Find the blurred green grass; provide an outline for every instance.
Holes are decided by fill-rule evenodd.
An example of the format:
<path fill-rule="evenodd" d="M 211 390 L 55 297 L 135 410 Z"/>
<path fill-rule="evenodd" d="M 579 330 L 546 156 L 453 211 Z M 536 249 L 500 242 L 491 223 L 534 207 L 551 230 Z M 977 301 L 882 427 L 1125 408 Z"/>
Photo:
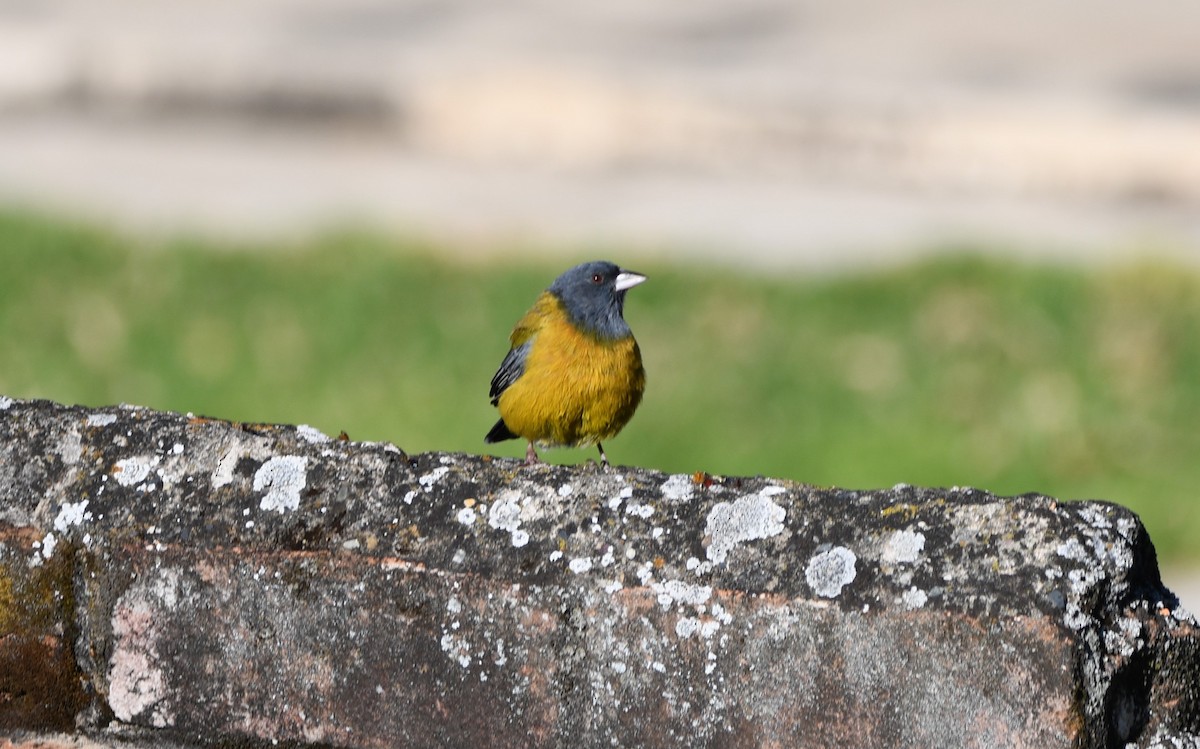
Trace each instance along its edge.
<path fill-rule="evenodd" d="M 1195 498 L 1200 469 L 1200 276 L 1179 267 L 1145 265 L 1091 271 L 950 257 L 893 269 L 839 277 L 752 277 L 704 267 L 646 266 L 614 249 L 596 253 L 650 274 L 651 281 L 630 294 L 625 312 L 642 345 L 649 386 L 638 416 L 606 449 L 613 461 L 681 473 L 762 474 L 857 488 L 911 484 L 976 486 L 1004 494 L 1038 491 L 1064 498 L 1105 498 L 1139 511 L 1164 559 L 1200 560 L 1200 515 Z M 495 261 L 470 264 L 436 258 L 438 248 L 347 231 L 289 247 L 240 247 L 205 241 L 140 241 L 95 228 L 11 211 L 0 213 L 0 394 L 95 405 L 125 402 L 244 421 L 304 423 L 357 439 L 389 440 L 412 452 L 439 450 L 524 454 L 518 442 L 486 447 L 481 439 L 496 417 L 486 398 L 489 379 L 506 350 L 509 328 L 567 262 Z M 592 457 L 592 451 L 547 451 L 553 461 L 576 462 Z"/>

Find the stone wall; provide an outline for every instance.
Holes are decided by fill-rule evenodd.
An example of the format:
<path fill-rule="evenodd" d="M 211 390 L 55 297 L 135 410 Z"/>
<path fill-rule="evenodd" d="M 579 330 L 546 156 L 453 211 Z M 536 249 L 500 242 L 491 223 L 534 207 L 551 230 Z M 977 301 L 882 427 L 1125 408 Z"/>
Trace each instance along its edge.
<path fill-rule="evenodd" d="M 392 445 L 333 440 L 308 427 L 242 424 L 128 407 L 90 409 L 2 398 L 0 402 L 0 736 L 31 744 L 44 740 L 173 745 L 475 746 L 1104 747 L 1200 746 L 1200 630 L 1160 581 L 1153 545 L 1135 514 L 1104 502 L 1060 503 L 1045 496 L 999 497 L 968 488 L 845 491 L 770 479 L 665 474 L 638 468 L 524 466 L 517 461 L 459 454 L 408 454 Z"/>

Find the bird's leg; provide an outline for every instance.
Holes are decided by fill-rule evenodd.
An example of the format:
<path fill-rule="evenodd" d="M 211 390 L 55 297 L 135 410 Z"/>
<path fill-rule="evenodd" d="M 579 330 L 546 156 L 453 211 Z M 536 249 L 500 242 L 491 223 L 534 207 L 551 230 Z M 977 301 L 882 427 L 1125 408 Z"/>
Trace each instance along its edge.
<path fill-rule="evenodd" d="M 525 461 L 526 465 L 534 465 L 541 462 L 538 455 L 535 450 L 533 442 L 530 441 L 527 448 Z"/>
<path fill-rule="evenodd" d="M 597 442 L 597 447 L 598 447 L 601 459 L 601 465 L 605 467 L 609 467 L 609 462 L 606 455 L 604 451 L 601 443 Z"/>

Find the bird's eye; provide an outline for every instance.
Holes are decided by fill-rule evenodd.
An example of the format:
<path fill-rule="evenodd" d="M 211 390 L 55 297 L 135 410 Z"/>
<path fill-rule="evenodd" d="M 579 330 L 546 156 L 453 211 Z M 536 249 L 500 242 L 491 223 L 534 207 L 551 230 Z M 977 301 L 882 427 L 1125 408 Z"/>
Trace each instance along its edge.
<path fill-rule="evenodd" d="M 593 284 L 601 284 L 603 280 L 603 276 L 598 273 L 592 276 L 591 280 Z"/>

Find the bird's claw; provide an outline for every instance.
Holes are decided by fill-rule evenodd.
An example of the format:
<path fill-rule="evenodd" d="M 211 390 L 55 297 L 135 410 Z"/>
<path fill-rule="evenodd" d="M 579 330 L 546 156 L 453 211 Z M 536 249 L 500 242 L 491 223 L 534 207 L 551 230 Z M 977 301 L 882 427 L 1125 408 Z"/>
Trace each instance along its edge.
<path fill-rule="evenodd" d="M 542 463 L 536 451 L 532 442 L 531 441 L 528 445 L 524 462 L 526 466 L 532 466 Z"/>

